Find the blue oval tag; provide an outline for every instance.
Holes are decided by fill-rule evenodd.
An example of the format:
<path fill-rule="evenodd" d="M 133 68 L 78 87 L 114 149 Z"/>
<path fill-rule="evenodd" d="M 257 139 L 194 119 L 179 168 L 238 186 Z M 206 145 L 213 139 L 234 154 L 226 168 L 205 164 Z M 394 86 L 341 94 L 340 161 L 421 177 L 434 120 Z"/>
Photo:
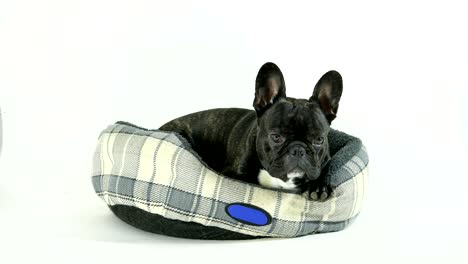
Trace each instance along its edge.
<path fill-rule="evenodd" d="M 229 204 L 226 208 L 226 213 L 234 219 L 242 223 L 259 226 L 263 226 L 271 223 L 271 216 L 263 209 L 256 206 L 242 203 L 235 203 Z"/>

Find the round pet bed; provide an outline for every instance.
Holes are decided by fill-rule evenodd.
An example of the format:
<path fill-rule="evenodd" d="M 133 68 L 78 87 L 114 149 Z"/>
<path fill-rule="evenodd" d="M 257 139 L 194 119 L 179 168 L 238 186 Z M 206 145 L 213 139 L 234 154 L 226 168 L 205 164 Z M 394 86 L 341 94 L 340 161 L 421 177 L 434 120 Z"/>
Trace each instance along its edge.
<path fill-rule="evenodd" d="M 366 186 L 368 159 L 366 150 L 359 139 L 332 129 L 329 134 L 330 151 L 332 158 L 326 172 L 331 180 L 331 184 L 335 189 L 334 195 L 325 201 L 313 201 L 298 193 L 270 189 L 226 177 L 210 169 L 191 148 L 187 141 L 177 133 L 144 129 L 125 122 L 117 122 L 103 131 L 99 138 L 94 157 L 92 182 L 96 193 L 110 208 L 115 215 L 125 222 L 143 230 L 155 233 L 178 237 L 202 239 L 248 239 L 264 237 L 295 237 L 318 233 L 330 232 L 342 230 L 356 218 L 360 211 Z"/>

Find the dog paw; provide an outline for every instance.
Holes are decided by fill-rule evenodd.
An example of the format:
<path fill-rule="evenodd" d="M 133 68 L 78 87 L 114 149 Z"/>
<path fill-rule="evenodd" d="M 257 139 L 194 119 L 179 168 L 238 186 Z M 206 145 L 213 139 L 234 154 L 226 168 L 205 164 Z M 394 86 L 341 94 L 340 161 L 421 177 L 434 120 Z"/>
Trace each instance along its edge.
<path fill-rule="evenodd" d="M 334 195 L 334 191 L 332 187 L 326 182 L 322 180 L 316 180 L 314 181 L 310 181 L 306 183 L 306 188 L 304 194 L 310 199 L 314 201 L 324 201 L 333 196 Z"/>

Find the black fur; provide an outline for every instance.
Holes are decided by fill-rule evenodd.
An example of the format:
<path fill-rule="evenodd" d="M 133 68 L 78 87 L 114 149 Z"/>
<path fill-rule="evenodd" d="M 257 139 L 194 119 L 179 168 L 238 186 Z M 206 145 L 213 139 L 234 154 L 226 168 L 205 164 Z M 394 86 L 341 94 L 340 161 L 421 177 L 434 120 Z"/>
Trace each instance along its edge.
<path fill-rule="evenodd" d="M 326 199 L 332 191 L 329 180 L 324 177 L 320 177 L 322 169 L 326 166 L 331 157 L 328 142 L 328 135 L 331 123 L 336 116 L 338 105 L 342 92 L 342 80 L 340 74 L 334 70 L 325 74 L 316 85 L 312 95 L 308 100 L 286 97 L 286 87 L 283 75 L 278 67 L 272 63 L 266 63 L 260 69 L 256 79 L 253 104 L 255 111 L 235 108 L 215 109 L 194 113 L 175 119 L 163 125 L 160 129 L 167 131 L 175 131 L 187 138 L 193 148 L 210 167 L 227 176 L 251 183 L 258 183 L 257 176 L 261 169 L 265 169 L 274 177 L 287 181 L 287 174 L 294 171 L 299 171 L 305 173 L 303 179 L 294 179 L 301 191 L 309 191 L 313 199 L 322 200 Z"/>

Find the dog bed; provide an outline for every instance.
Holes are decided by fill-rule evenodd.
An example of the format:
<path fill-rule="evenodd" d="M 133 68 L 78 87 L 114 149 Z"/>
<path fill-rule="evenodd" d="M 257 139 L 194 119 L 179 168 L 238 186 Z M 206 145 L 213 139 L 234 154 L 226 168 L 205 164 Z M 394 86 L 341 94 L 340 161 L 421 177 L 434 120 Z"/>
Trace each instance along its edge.
<path fill-rule="evenodd" d="M 94 156 L 92 182 L 96 193 L 110 208 L 115 215 L 126 223 L 146 231 L 177 237 L 203 239 L 248 239 L 266 237 L 294 237 L 342 230 L 356 218 L 360 211 L 366 186 L 368 159 L 366 150 L 359 139 L 332 129 L 329 134 L 330 151 L 332 156 L 327 172 L 331 178 L 331 185 L 336 188 L 333 196 L 325 201 L 313 201 L 298 193 L 269 189 L 256 185 L 243 182 L 223 176 L 209 168 L 191 148 L 189 143 L 178 133 L 144 129 L 125 122 L 117 122 L 103 131 L 100 135 Z"/>

